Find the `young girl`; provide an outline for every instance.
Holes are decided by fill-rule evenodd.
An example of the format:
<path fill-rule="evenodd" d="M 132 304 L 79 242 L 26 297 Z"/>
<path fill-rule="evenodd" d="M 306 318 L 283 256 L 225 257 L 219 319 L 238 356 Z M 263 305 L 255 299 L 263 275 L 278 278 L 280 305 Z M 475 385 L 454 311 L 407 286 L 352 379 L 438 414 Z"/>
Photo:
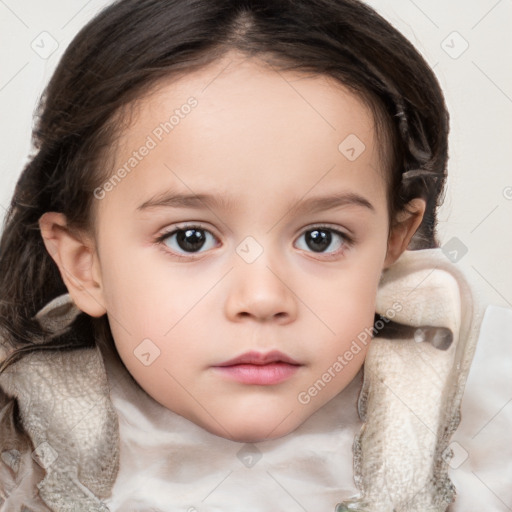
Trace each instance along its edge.
<path fill-rule="evenodd" d="M 439 249 L 435 234 L 436 213 L 446 176 L 448 116 L 437 79 L 412 44 L 370 8 L 355 0 L 207 1 L 120 0 L 103 11 L 80 32 L 65 53 L 43 97 L 34 136 L 36 152 L 19 179 L 3 230 L 0 259 L 1 301 L 2 495 L 8 510 L 335 510 L 446 510 L 455 495 L 446 471 L 454 452 L 448 443 L 458 423 L 461 394 L 471 360 L 480 314 L 465 280 Z"/>

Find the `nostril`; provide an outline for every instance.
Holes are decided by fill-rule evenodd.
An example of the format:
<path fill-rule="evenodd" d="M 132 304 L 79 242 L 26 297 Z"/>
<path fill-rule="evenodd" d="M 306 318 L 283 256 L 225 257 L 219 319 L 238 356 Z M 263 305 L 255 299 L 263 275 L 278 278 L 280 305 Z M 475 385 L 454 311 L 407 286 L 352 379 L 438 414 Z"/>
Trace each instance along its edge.
<path fill-rule="evenodd" d="M 279 312 L 268 316 L 264 318 L 265 320 L 276 319 L 276 320 L 287 319 L 289 315 L 285 312 Z M 257 317 L 258 317 L 259 319 L 260 315 L 251 314 L 251 313 L 244 311 L 242 311 L 237 314 L 238 318 Z M 263 320 L 263 315 L 261 317 Z"/>

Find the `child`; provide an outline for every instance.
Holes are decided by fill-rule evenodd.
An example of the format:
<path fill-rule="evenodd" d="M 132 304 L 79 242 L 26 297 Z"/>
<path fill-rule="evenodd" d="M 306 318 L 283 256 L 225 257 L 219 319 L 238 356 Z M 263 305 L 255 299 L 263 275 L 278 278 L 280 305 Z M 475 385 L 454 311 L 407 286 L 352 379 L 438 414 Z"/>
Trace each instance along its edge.
<path fill-rule="evenodd" d="M 37 151 L 18 181 L 1 240 L 2 412 L 3 496 L 10 510 L 267 510 L 271 507 L 328 510 L 345 510 L 445 510 L 455 497 L 447 474 L 448 444 L 456 426 L 462 390 L 471 360 L 480 313 L 462 276 L 436 248 L 436 213 L 446 176 L 448 115 L 436 77 L 412 45 L 369 7 L 353 0 L 209 1 L 118 0 L 81 30 L 65 53 L 44 95 L 34 136 Z M 436 386 L 432 391 L 433 374 L 414 366 L 419 360 L 436 369 Z M 350 451 L 354 437 L 354 478 Z M 297 499 L 301 486 L 309 492 Z"/>

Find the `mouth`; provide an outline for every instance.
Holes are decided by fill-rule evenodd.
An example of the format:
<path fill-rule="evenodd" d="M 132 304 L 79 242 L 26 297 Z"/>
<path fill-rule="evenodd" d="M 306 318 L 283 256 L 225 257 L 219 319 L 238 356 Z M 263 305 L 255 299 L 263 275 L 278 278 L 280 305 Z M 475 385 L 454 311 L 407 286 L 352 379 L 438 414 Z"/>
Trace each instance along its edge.
<path fill-rule="evenodd" d="M 270 385 L 277 384 L 286 380 L 293 376 L 298 370 L 303 365 L 285 354 L 278 351 L 273 351 L 266 354 L 252 351 L 212 367 L 225 377 L 245 384 L 260 385 Z"/>

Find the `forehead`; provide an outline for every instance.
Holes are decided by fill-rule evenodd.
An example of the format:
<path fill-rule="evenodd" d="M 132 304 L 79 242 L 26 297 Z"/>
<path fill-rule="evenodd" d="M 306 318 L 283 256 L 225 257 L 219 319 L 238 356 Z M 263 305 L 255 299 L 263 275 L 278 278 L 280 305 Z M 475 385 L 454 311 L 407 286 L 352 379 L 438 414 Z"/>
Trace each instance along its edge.
<path fill-rule="evenodd" d="M 317 183 L 328 188 L 341 176 L 353 181 L 368 175 L 365 183 L 370 193 L 382 193 L 382 168 L 372 112 L 361 99 L 338 82 L 327 76 L 280 70 L 256 59 L 229 54 L 224 58 L 194 72 L 160 81 L 152 91 L 132 105 L 127 124 L 117 140 L 113 173 L 123 166 L 129 171 L 110 196 L 125 192 L 133 205 L 166 187 L 179 186 L 193 192 L 198 188 L 216 190 L 226 195 L 243 198 L 252 192 L 265 194 L 264 183 L 278 190 L 303 195 Z M 142 146 L 151 146 L 142 159 L 133 155 Z"/>

